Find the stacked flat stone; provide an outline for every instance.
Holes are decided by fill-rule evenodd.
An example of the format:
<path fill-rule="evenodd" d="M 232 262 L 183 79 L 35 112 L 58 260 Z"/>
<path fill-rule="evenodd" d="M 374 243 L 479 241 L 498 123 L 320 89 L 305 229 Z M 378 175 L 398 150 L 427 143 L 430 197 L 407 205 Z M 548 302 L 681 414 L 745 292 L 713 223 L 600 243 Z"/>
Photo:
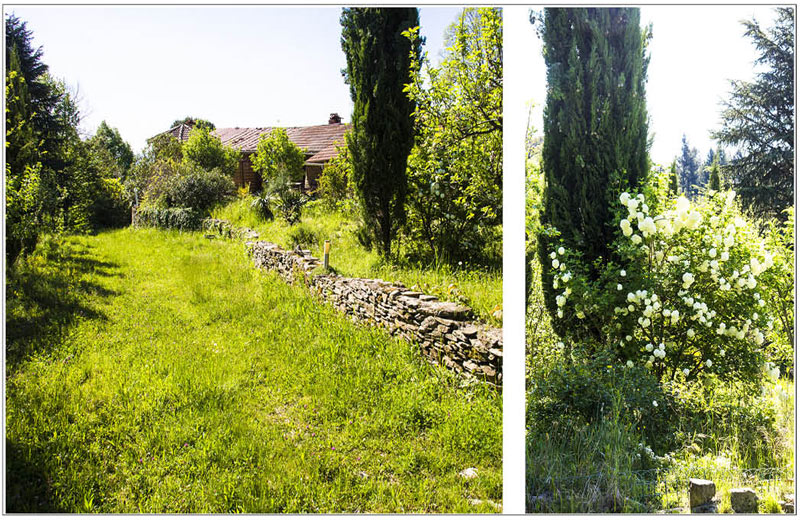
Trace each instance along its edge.
<path fill-rule="evenodd" d="M 330 274 L 312 276 L 311 272 L 321 263 L 306 250 L 285 251 L 275 244 L 263 241 L 246 242 L 246 247 L 256 267 L 275 272 L 290 283 L 295 282 L 300 274 L 307 285 L 325 301 L 356 321 L 383 326 L 392 333 L 417 344 L 428 359 L 458 372 L 498 385 L 502 385 L 502 361 L 503 351 L 502 330 L 474 320 L 474 313 L 470 308 L 456 303 L 439 301 L 437 297 L 410 290 L 397 281 L 392 283 L 377 279 L 351 278 Z"/>

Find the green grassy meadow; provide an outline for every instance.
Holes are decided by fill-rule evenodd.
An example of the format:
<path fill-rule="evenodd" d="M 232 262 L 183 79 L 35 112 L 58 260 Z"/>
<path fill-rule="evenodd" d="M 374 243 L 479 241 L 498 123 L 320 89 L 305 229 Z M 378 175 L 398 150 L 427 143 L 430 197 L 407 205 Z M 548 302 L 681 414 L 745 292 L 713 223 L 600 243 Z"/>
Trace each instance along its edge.
<path fill-rule="evenodd" d="M 256 512 L 497 512 L 502 498 L 502 395 L 487 385 L 468 382 L 423 360 L 413 345 L 395 340 L 384 331 L 355 325 L 334 310 L 315 301 L 304 288 L 288 286 L 274 275 L 254 270 L 239 241 L 207 240 L 198 233 L 127 229 L 41 241 L 37 251 L 7 273 L 6 302 L 6 512 L 201 513 Z M 477 477 L 467 480 L 458 473 L 469 467 L 477 468 Z"/>
<path fill-rule="evenodd" d="M 446 301 L 458 301 L 473 308 L 481 320 L 498 327 L 502 327 L 502 318 L 494 315 L 495 311 L 502 308 L 502 268 L 490 268 L 463 263 L 455 268 L 445 264 L 421 265 L 396 265 L 382 262 L 377 252 L 365 249 L 356 238 L 357 223 L 352 217 L 337 211 L 328 210 L 316 202 L 308 205 L 303 210 L 301 223 L 291 226 L 279 217 L 269 221 L 262 221 L 251 208 L 252 198 L 246 196 L 212 211 L 212 217 L 228 220 L 236 226 L 248 227 L 259 232 L 261 239 L 271 241 L 285 248 L 292 248 L 297 245 L 310 250 L 321 259 L 324 240 L 331 240 L 330 266 L 340 275 L 354 277 L 379 278 L 388 281 L 400 281 L 408 287 L 416 286 L 420 290 Z"/>

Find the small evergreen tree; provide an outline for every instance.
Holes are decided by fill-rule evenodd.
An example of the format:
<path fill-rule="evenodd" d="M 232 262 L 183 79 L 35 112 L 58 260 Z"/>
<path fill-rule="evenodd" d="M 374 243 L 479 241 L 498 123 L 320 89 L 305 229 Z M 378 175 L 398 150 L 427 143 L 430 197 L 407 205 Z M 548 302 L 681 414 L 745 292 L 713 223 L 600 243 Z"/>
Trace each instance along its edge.
<path fill-rule="evenodd" d="M 670 165 L 669 172 L 669 182 L 668 187 L 670 195 L 678 195 L 678 182 L 677 163 L 677 159 L 674 159 Z"/>
<path fill-rule="evenodd" d="M 417 8 L 345 8 L 341 16 L 342 34 L 341 43 L 347 62 L 347 68 L 343 71 L 354 104 L 351 130 L 347 135 L 347 143 L 353 164 L 353 181 L 360 199 L 363 216 L 369 230 L 379 245 L 381 254 L 387 258 L 391 252 L 391 243 L 405 217 L 404 207 L 407 187 L 406 172 L 407 159 L 413 143 L 413 118 L 414 104 L 405 93 L 405 85 L 411 83 L 410 66 L 412 60 L 420 61 L 421 40 L 412 41 L 402 34 L 420 23 Z"/>
<path fill-rule="evenodd" d="M 719 155 L 714 153 L 713 159 L 711 164 L 708 168 L 708 182 L 707 186 L 708 190 L 719 191 L 721 188 L 721 181 L 720 172 Z"/>

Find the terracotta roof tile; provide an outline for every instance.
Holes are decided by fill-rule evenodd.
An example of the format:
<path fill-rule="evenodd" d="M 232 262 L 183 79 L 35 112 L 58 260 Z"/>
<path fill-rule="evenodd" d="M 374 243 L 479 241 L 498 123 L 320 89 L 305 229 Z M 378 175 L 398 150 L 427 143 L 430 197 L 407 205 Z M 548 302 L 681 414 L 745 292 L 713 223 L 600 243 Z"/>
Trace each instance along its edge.
<path fill-rule="evenodd" d="M 344 142 L 343 135 L 349 125 L 343 124 L 329 124 L 305 127 L 291 127 L 285 128 L 288 137 L 296 145 L 305 151 L 307 155 L 312 156 L 317 154 L 321 151 L 332 146 L 336 143 Z M 220 138 L 223 144 L 234 147 L 244 152 L 256 152 L 258 142 L 260 134 L 269 134 L 273 127 L 260 127 L 258 128 L 221 128 L 214 131 L 215 135 Z"/>
<path fill-rule="evenodd" d="M 304 127 L 291 127 L 285 128 L 287 135 L 292 142 L 306 152 L 308 162 L 325 162 L 336 156 L 336 145 L 344 142 L 344 133 L 349 128 L 349 124 L 328 124 Z M 272 132 L 272 127 L 236 128 L 219 128 L 213 131 L 213 134 L 220 138 L 222 143 L 245 152 L 251 153 L 256 151 L 260 135 Z M 183 143 L 188 139 L 192 126 L 181 124 L 165 132 L 171 134 Z"/>

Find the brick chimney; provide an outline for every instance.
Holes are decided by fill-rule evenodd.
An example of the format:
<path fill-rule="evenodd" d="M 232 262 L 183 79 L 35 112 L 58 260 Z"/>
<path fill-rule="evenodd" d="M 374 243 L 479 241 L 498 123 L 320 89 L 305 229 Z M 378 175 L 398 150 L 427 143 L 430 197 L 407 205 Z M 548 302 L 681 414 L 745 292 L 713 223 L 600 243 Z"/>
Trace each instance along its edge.
<path fill-rule="evenodd" d="M 337 114 L 339 113 L 331 113 L 329 119 L 328 124 L 341 124 L 342 118 Z"/>

